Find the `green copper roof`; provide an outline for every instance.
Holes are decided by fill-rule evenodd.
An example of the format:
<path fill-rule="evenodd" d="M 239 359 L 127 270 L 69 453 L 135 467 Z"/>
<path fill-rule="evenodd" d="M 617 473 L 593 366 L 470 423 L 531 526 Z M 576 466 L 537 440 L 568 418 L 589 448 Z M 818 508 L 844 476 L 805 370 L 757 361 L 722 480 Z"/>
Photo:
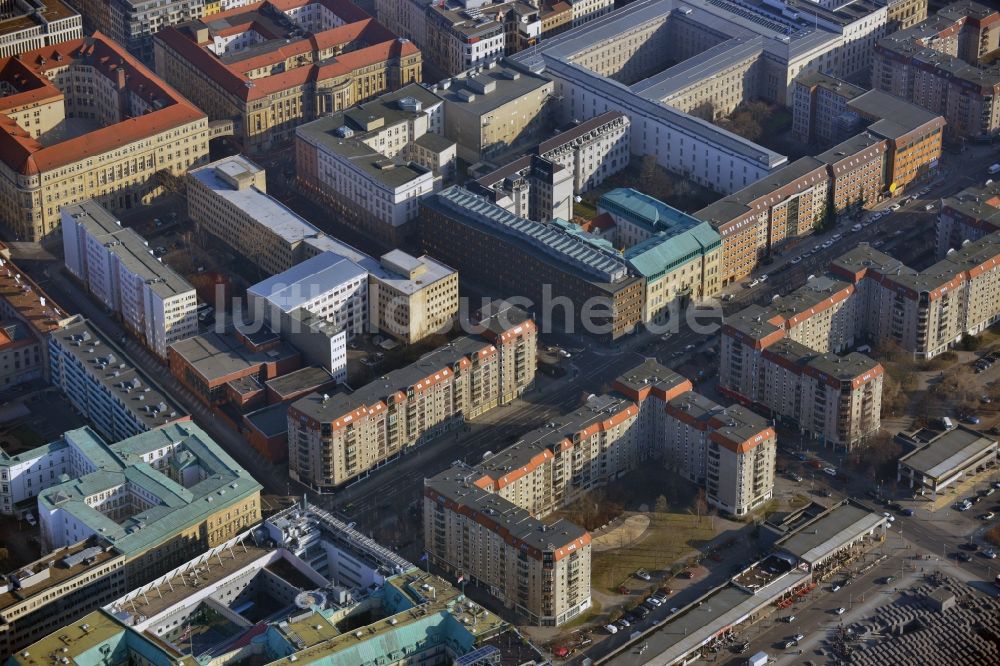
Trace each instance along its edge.
<path fill-rule="evenodd" d="M 636 271 L 648 279 L 654 279 L 669 272 L 682 265 L 717 249 L 721 246 L 721 238 L 708 223 L 699 224 L 678 234 L 660 233 L 626 250 L 624 256 L 629 265 Z"/>
<path fill-rule="evenodd" d="M 180 531 L 201 523 L 210 515 L 258 493 L 262 487 L 193 422 L 179 422 L 142 433 L 109 446 L 88 428 L 66 432 L 63 439 L 66 445 L 76 447 L 90 463 L 90 472 L 42 491 L 38 497 L 40 511 L 66 511 L 95 534 L 104 538 L 128 557 L 138 555 L 173 537 Z M 85 502 L 88 497 L 126 485 L 131 492 L 139 494 L 151 505 L 120 521 L 113 520 Z M 159 456 L 158 464 L 163 471 L 150 464 L 144 456 L 169 450 L 169 455 Z"/>
<path fill-rule="evenodd" d="M 652 233 L 663 232 L 678 233 L 698 225 L 701 221 L 653 197 L 631 188 L 618 188 L 603 195 L 598 203 L 598 209 L 620 216 L 636 224 L 643 226 Z"/>

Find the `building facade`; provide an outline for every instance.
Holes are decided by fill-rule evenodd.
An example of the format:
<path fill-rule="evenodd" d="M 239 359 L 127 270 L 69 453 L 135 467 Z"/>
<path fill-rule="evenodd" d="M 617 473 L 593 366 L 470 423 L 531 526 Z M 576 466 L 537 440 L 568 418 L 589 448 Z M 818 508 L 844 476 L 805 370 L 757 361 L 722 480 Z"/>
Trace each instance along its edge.
<path fill-rule="evenodd" d="M 233 120 L 235 134 L 245 153 L 258 154 L 293 140 L 297 125 L 350 107 L 384 93 L 421 80 L 421 53 L 411 41 L 400 39 L 348 0 L 297 0 L 293 2 L 265 0 L 164 29 L 155 36 L 156 72 L 207 113 L 211 120 Z"/>
<path fill-rule="evenodd" d="M 492 342 L 487 338 L 461 337 L 423 357 L 414 364 L 393 372 L 351 393 L 313 394 L 292 403 L 288 411 L 288 445 L 289 473 L 295 480 L 317 489 L 333 489 L 395 458 L 403 452 L 462 424 L 523 393 L 534 381 L 536 334 L 534 323 L 522 313 L 511 321 L 517 321 Z"/>
<path fill-rule="evenodd" d="M 82 18 L 74 9 L 59 0 L 14 0 L 6 3 L 0 20 L 0 58 L 10 57 L 65 41 L 82 38 Z"/>
<path fill-rule="evenodd" d="M 132 589 L 152 580 L 201 553 L 226 542 L 260 521 L 260 486 L 196 425 L 186 422 L 164 426 L 110 444 L 88 428 L 69 431 L 60 439 L 33 451 L 35 467 L 58 470 L 57 474 L 34 479 L 40 484 L 25 490 L 36 498 L 45 557 L 13 573 L 0 596 L 0 614 L 5 620 L 0 638 L 5 653 L 10 654 Z"/>
<path fill-rule="evenodd" d="M 51 382 L 62 391 L 71 404 L 86 418 L 103 437 L 117 441 L 177 421 L 185 421 L 190 417 L 148 376 L 136 369 L 134 364 L 122 350 L 102 335 L 87 321 L 78 316 L 76 320 L 51 333 L 48 342 Z"/>
<path fill-rule="evenodd" d="M 663 459 L 667 467 L 705 487 L 709 503 L 733 515 L 746 515 L 772 497 L 776 445 L 774 431 L 763 418 L 740 406 L 722 407 L 693 392 L 691 382 L 653 361 L 648 361 L 619 377 L 613 384 L 614 393 L 589 397 L 586 405 L 518 438 L 512 445 L 473 466 L 459 464 L 425 481 L 424 506 L 425 545 L 430 561 L 450 571 L 460 572 L 487 586 L 491 594 L 535 625 L 562 625 L 590 606 L 590 534 L 563 520 L 546 525 L 544 518 L 653 459 Z"/>
<path fill-rule="evenodd" d="M 586 332 L 607 339 L 617 339 L 634 331 L 643 316 L 643 279 L 631 274 L 627 263 L 607 240 L 595 238 L 571 224 L 539 223 L 514 215 L 486 199 L 460 187 L 450 187 L 425 200 L 421 228 L 423 249 L 477 283 L 490 285 L 502 293 L 514 293 L 529 299 L 539 317 L 549 324 Z M 553 299 L 571 303 L 570 307 L 553 307 Z"/>
<path fill-rule="evenodd" d="M 459 312 L 459 277 L 456 271 L 428 255 L 414 257 L 399 250 L 394 250 L 380 257 L 383 272 L 371 274 L 369 280 L 370 326 L 371 330 L 387 334 L 405 344 L 413 344 L 432 334 L 446 332 L 451 326 Z"/>
<path fill-rule="evenodd" d="M 872 82 L 874 88 L 902 98 L 945 118 L 948 132 L 952 137 L 984 138 L 996 135 L 1000 129 L 1000 73 L 991 55 L 1000 45 L 1000 13 L 994 8 L 968 0 L 950 4 L 922 22 L 881 39 L 875 47 Z"/>
<path fill-rule="evenodd" d="M 457 149 L 453 141 L 444 138 L 444 102 L 424 87 L 413 84 L 342 113 L 335 113 L 295 128 L 295 157 L 298 182 L 317 200 L 329 206 L 348 225 L 387 244 L 398 244 L 413 234 L 420 200 L 440 188 L 444 179 L 454 176 Z"/>
<path fill-rule="evenodd" d="M 179 275 L 152 255 L 145 240 L 132 229 L 123 228 L 118 220 L 95 201 L 88 200 L 61 209 L 64 258 L 66 268 L 107 308 L 119 317 L 126 328 L 161 359 L 167 359 L 167 348 L 175 342 L 197 334 L 198 328 L 196 292 L 193 287 Z"/>
<path fill-rule="evenodd" d="M 214 137 L 206 116 L 111 39 L 100 32 L 83 39 L 72 40 L 0 60 L 0 84 L 5 92 L 0 101 L 0 212 L 9 236 L 36 242 L 60 228 L 60 208 L 92 198 L 113 211 L 148 203 L 174 186 L 187 170 L 207 160 L 209 139 Z M 67 139 L 67 124 L 82 125 L 90 130 Z"/>

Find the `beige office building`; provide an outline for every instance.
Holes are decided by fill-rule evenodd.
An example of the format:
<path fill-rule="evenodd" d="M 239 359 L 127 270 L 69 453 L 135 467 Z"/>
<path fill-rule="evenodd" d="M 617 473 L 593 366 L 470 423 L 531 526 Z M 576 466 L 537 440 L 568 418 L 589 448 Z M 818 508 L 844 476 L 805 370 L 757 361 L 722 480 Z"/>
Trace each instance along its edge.
<path fill-rule="evenodd" d="M 380 257 L 383 272 L 370 274 L 369 282 L 370 324 L 374 330 L 388 334 L 406 344 L 412 344 L 432 334 L 445 331 L 450 328 L 459 311 L 458 272 L 426 255 L 414 257 L 399 250 L 394 250 Z"/>
<path fill-rule="evenodd" d="M 212 132 L 205 115 L 157 77 L 118 44 L 98 32 L 92 36 L 60 43 L 0 60 L 0 217 L 9 236 L 28 241 L 38 241 L 60 228 L 60 208 L 93 198 L 113 212 L 146 204 L 174 186 L 188 169 L 205 161 Z M 80 135 L 67 134 L 67 126 L 89 128 Z"/>
<path fill-rule="evenodd" d="M 554 93 L 554 84 L 552 80 L 523 68 L 501 63 L 494 63 L 468 72 L 438 84 L 432 88 L 445 102 L 445 136 L 458 144 L 458 156 L 471 164 L 483 160 L 492 160 L 532 146 L 551 136 L 554 125 L 551 106 Z"/>

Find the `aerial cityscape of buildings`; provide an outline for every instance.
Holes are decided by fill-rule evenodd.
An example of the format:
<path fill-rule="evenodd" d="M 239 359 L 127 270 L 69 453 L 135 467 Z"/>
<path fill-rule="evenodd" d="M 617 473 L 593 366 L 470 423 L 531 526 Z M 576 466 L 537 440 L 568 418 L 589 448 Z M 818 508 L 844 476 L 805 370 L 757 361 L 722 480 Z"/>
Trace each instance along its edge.
<path fill-rule="evenodd" d="M 0 0 L 0 564 L 0 655 L 6 666 L 232 666 L 300 663 L 320 666 L 785 663 L 984 664 L 995 662 L 995 559 L 1000 551 L 1000 341 L 1000 11 L 990 2 L 965 0 Z"/>

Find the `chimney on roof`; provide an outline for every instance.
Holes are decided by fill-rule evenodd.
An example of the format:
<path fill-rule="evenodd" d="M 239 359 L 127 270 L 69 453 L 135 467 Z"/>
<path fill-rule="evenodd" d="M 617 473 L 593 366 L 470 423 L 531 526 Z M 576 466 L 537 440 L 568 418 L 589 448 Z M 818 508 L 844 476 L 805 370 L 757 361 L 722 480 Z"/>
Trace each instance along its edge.
<path fill-rule="evenodd" d="M 116 80 L 117 87 L 120 91 L 125 89 L 126 81 L 125 71 L 123 67 L 119 66 L 116 71 L 117 81 Z"/>

